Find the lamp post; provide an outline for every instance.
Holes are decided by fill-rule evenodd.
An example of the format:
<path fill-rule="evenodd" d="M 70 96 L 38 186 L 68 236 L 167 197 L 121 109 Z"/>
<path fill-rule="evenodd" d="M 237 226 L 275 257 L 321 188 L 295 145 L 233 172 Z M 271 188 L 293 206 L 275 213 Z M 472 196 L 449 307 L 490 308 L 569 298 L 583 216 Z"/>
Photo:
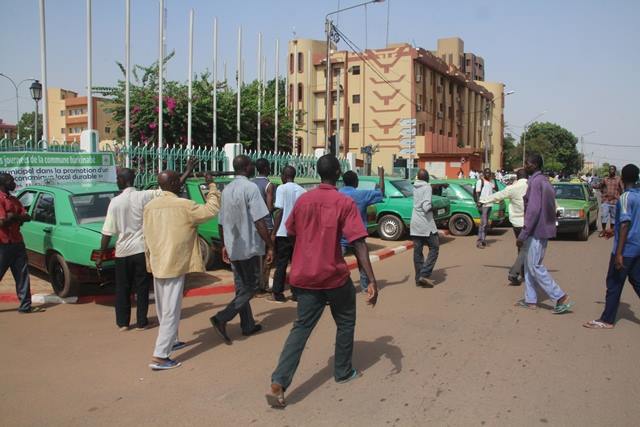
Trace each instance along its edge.
<path fill-rule="evenodd" d="M 547 111 L 545 110 L 532 119 L 524 125 L 523 140 L 523 153 L 522 166 L 523 168 L 525 164 L 526 150 L 526 136 L 529 125 L 546 113 Z"/>
<path fill-rule="evenodd" d="M 332 104 L 330 97 L 331 93 L 330 84 L 332 77 L 330 57 L 331 51 L 331 41 L 336 43 L 340 40 L 338 35 L 334 28 L 333 22 L 329 17 L 338 13 L 375 3 L 383 3 L 385 0 L 370 0 L 365 2 L 331 12 L 325 16 L 326 51 L 326 70 L 325 83 L 326 87 L 325 102 L 325 151 L 329 150 L 330 117 L 329 110 Z"/>
<path fill-rule="evenodd" d="M 30 87 L 30 90 L 32 98 L 35 102 L 35 106 L 34 129 L 34 142 L 38 143 L 37 142 L 38 122 L 38 104 L 42 96 L 42 85 L 38 80 L 34 80 Z"/>
<path fill-rule="evenodd" d="M 23 80 L 16 84 L 13 79 L 12 79 L 4 73 L 0 73 L 0 76 L 7 78 L 15 88 L 16 106 L 16 123 L 17 135 L 17 139 L 20 140 L 20 130 L 19 123 L 20 119 L 19 106 L 19 88 L 21 84 L 27 81 L 33 81 L 36 79 L 28 78 Z"/>

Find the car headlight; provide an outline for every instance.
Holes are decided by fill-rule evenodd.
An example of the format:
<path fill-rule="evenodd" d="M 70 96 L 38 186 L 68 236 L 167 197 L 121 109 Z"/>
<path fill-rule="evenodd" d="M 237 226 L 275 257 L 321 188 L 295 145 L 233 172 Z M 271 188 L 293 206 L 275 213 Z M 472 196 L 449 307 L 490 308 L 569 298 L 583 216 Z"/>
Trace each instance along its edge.
<path fill-rule="evenodd" d="M 563 217 L 568 218 L 584 218 L 584 210 L 582 209 L 565 209 L 563 215 Z"/>

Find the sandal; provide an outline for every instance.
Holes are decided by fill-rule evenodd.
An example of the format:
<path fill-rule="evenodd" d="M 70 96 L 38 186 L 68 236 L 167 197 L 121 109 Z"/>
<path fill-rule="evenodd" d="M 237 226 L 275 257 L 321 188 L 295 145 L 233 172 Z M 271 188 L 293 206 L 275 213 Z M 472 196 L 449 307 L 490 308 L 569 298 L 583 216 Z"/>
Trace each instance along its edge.
<path fill-rule="evenodd" d="M 599 320 L 592 320 L 583 324 L 583 327 L 590 329 L 613 329 L 614 325 L 603 322 Z"/>
<path fill-rule="evenodd" d="M 271 388 L 271 392 L 265 395 L 267 402 L 272 408 L 279 409 L 284 409 L 286 405 L 284 394 L 284 388 L 277 384 L 272 384 Z M 274 386 L 278 389 L 278 391 L 274 391 Z"/>
<path fill-rule="evenodd" d="M 537 304 L 534 304 L 526 303 L 524 299 L 519 299 L 514 305 L 514 306 L 522 308 L 524 308 L 532 310 L 537 310 Z"/>
<path fill-rule="evenodd" d="M 573 302 L 568 302 L 564 304 L 556 304 L 552 312 L 554 314 L 562 314 L 568 312 L 574 304 Z"/>

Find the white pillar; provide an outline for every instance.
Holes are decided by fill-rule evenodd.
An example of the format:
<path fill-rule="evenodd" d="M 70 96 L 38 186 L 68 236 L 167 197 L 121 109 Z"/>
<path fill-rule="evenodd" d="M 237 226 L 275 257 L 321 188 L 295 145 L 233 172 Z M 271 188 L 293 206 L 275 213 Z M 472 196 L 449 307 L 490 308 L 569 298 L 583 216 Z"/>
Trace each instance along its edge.
<path fill-rule="evenodd" d="M 194 15 L 194 10 L 191 8 L 189 18 L 189 33 L 188 64 L 188 114 L 187 139 L 187 149 L 191 151 L 192 145 L 192 91 L 193 69 L 193 37 Z"/>
<path fill-rule="evenodd" d="M 160 0 L 159 38 L 159 49 L 158 72 L 158 95 L 159 93 L 158 106 L 159 110 L 158 113 L 158 173 L 163 169 L 163 163 L 162 161 L 163 155 L 162 151 L 163 147 L 163 78 L 164 68 L 163 64 L 164 58 L 164 50 L 163 46 L 164 38 L 164 0 Z"/>
<path fill-rule="evenodd" d="M 130 21 L 130 6 L 131 0 L 125 0 L 125 147 L 127 148 L 126 167 L 131 167 L 130 158 L 130 146 L 131 148 L 130 139 Z"/>
<path fill-rule="evenodd" d="M 217 18 L 214 18 L 213 31 L 213 96 L 213 136 L 212 147 L 215 149 L 217 146 L 217 83 L 218 79 L 217 72 L 217 66 L 218 58 L 217 60 L 218 48 L 218 35 Z"/>
<path fill-rule="evenodd" d="M 92 0 L 87 0 L 86 5 L 87 5 L 86 16 L 86 33 L 87 41 L 86 39 L 87 57 L 87 100 L 88 130 L 92 131 L 94 126 L 93 122 L 92 75 L 92 4 Z"/>
<path fill-rule="evenodd" d="M 257 57 L 258 79 L 257 77 L 258 85 L 258 91 L 257 126 L 257 151 L 260 152 L 261 150 L 261 120 L 262 98 L 262 33 L 258 32 L 258 48 Z"/>
<path fill-rule="evenodd" d="M 291 106 L 292 128 L 292 135 L 291 152 L 294 153 L 296 149 L 296 134 L 298 102 L 298 66 L 299 68 L 298 59 L 298 49 L 297 40 L 293 40 L 294 44 L 294 51 L 293 72 L 294 74 L 292 91 L 291 92 L 292 102 Z"/>
<path fill-rule="evenodd" d="M 48 94 L 47 71 L 46 48 L 46 32 L 45 5 L 44 0 L 40 0 L 39 6 L 40 12 L 40 50 L 41 72 L 41 77 L 43 88 L 42 100 L 43 102 L 43 113 L 42 111 L 43 119 L 42 124 L 43 130 L 42 138 L 45 142 L 44 147 L 46 149 L 49 138 L 48 119 Z"/>
<path fill-rule="evenodd" d="M 237 85 L 237 106 L 236 110 L 237 115 L 236 126 L 237 127 L 236 142 L 240 144 L 241 136 L 241 125 L 240 121 L 241 107 L 242 69 L 242 49 L 241 51 L 242 43 L 242 29 L 240 25 L 238 28 L 238 35 L 237 58 L 237 71 L 236 75 Z"/>
<path fill-rule="evenodd" d="M 274 153 L 278 154 L 278 137 L 279 115 L 279 53 L 279 39 L 276 40 L 275 57 L 275 102 L 274 125 Z"/>

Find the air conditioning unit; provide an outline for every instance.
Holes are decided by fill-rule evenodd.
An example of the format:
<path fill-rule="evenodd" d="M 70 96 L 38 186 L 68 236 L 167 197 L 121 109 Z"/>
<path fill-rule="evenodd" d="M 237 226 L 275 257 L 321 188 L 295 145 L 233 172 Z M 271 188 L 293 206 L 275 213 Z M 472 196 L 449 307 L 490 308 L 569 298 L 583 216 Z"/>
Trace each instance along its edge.
<path fill-rule="evenodd" d="M 439 119 L 443 119 L 444 117 L 444 113 L 442 112 L 437 112 L 437 118 Z"/>

